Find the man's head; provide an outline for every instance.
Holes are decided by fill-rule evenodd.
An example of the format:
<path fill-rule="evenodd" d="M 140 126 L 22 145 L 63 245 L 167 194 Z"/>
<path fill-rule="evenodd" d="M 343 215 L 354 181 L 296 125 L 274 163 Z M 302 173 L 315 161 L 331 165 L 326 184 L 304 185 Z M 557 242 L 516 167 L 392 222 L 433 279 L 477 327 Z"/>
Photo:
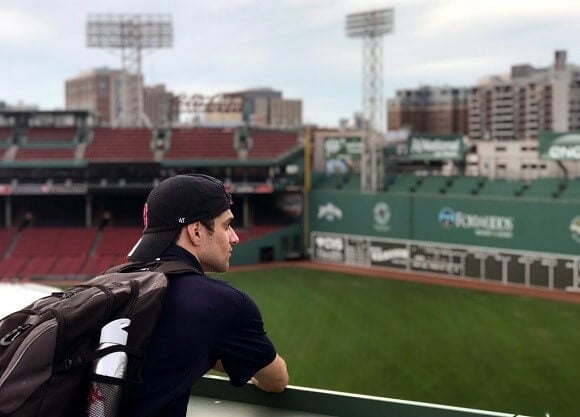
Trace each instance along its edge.
<path fill-rule="evenodd" d="M 232 203 L 231 196 L 225 189 L 222 182 L 210 176 L 199 174 L 174 176 L 159 183 L 148 195 L 143 211 L 144 230 L 141 238 L 133 248 L 127 257 L 131 260 L 139 260 L 148 261 L 158 258 L 171 243 L 182 240 L 183 233 L 195 240 L 196 236 L 211 237 L 216 232 L 221 232 L 226 223 L 231 232 L 225 231 L 229 238 L 228 248 L 224 245 L 214 249 L 231 252 L 231 245 L 238 243 L 237 236 L 230 226 L 233 216 L 230 209 Z M 207 251 L 206 240 L 197 242 L 200 247 L 204 247 L 203 254 Z M 195 243 L 188 241 L 184 246 Z M 223 269 L 219 264 L 216 268 Z"/>

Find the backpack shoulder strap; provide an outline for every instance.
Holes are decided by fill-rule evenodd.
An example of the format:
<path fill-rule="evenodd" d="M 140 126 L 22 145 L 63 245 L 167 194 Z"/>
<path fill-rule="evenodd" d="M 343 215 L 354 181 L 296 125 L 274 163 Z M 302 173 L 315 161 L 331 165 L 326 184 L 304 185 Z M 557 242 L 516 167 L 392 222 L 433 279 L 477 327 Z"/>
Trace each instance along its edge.
<path fill-rule="evenodd" d="M 203 274 L 192 266 L 182 261 L 165 261 L 153 260 L 155 261 L 145 262 L 137 261 L 124 263 L 110 268 L 103 272 L 102 274 L 133 272 L 144 270 L 161 272 L 167 275 L 176 274 L 187 272 L 194 272 L 198 274 Z"/>
<path fill-rule="evenodd" d="M 182 261 L 156 261 L 158 264 L 151 268 L 151 270 L 161 272 L 165 274 L 177 274 L 187 272 L 194 272 L 198 274 L 202 275 L 202 273 L 192 266 Z"/>

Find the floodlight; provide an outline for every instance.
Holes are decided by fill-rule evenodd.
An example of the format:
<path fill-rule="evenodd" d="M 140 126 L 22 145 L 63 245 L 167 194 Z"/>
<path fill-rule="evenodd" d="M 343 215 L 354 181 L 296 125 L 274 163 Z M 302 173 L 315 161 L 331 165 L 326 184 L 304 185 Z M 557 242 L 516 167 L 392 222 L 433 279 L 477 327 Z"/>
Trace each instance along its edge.
<path fill-rule="evenodd" d="M 90 48 L 120 49 L 122 55 L 123 81 L 123 102 L 121 119 L 126 126 L 144 124 L 150 126 L 151 124 L 144 112 L 143 97 L 142 50 L 168 48 L 173 47 L 173 30 L 171 16 L 163 14 L 89 14 L 86 29 L 86 45 Z M 129 77 L 136 76 L 136 94 L 131 94 Z"/>
<path fill-rule="evenodd" d="M 371 191 L 377 191 L 383 188 L 384 163 L 379 141 L 379 132 L 383 131 L 384 113 L 383 109 L 382 46 L 382 36 L 393 31 L 394 13 L 393 8 L 346 15 L 346 33 L 349 38 L 363 38 L 363 113 L 365 118 L 367 134 L 363 143 L 364 148 L 361 166 L 361 189 Z"/>

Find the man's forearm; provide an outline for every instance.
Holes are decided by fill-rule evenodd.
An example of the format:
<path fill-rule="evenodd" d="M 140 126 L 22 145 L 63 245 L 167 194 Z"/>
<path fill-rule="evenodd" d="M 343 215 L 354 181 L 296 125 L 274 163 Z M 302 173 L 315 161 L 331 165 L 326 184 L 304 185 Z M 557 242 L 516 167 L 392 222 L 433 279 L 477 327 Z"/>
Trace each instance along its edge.
<path fill-rule="evenodd" d="M 254 385 L 263 390 L 269 392 L 283 392 L 287 385 L 288 385 L 289 377 L 286 364 L 283 358 L 276 354 L 276 357 L 270 364 L 258 371 L 252 379 Z"/>

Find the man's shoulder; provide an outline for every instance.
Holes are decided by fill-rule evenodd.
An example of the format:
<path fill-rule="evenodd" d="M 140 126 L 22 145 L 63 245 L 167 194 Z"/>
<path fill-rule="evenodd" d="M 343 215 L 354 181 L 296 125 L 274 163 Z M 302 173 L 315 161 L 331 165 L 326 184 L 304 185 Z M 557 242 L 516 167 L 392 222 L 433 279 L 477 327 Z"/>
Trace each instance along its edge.
<path fill-rule="evenodd" d="M 231 285 L 228 281 L 206 275 L 189 272 L 187 272 L 169 278 L 168 283 L 169 287 L 177 290 L 188 291 L 186 290 L 197 291 L 209 291 L 213 293 L 234 296 L 245 296 L 245 293 Z"/>

